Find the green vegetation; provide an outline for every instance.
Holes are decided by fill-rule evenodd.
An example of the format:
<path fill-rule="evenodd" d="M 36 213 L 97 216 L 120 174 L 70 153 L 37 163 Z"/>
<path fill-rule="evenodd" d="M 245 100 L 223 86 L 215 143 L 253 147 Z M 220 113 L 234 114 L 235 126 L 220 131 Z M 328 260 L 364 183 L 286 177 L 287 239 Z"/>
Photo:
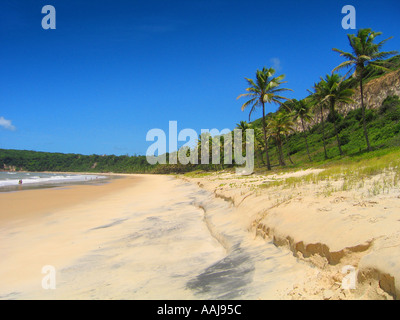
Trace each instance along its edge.
<path fill-rule="evenodd" d="M 270 114 L 250 124 L 256 129 L 269 122 L 271 143 L 265 148 L 272 164 L 278 162 L 280 166 L 286 165 L 283 156 L 285 152 L 292 166 L 310 166 L 311 161 L 321 162 L 336 161 L 344 157 L 353 157 L 376 149 L 396 146 L 400 146 L 398 111 L 398 97 L 389 97 L 383 102 L 382 107 L 378 110 L 367 109 L 364 103 L 363 85 L 370 80 L 396 70 L 400 68 L 400 56 L 387 59 L 397 51 L 385 52 L 380 51 L 383 45 L 390 38 L 374 44 L 374 39 L 382 33 L 369 29 L 360 29 L 356 35 L 348 35 L 349 42 L 352 49 L 352 54 L 336 49 L 332 49 L 348 60 L 339 65 L 335 70 L 350 68 L 349 72 L 343 77 L 333 73 L 326 76 L 313 86 L 310 96 L 300 101 L 292 100 L 282 104 L 275 114 Z M 279 114 L 286 114 L 289 108 L 294 118 L 300 122 L 302 133 L 295 132 L 290 135 L 286 132 L 271 134 L 273 127 L 278 125 L 275 120 Z M 350 112 L 345 116 L 340 108 L 353 103 L 354 94 L 356 86 L 360 87 L 361 101 L 361 108 Z M 257 167 L 261 168 L 264 162 L 259 152 L 255 151 Z M 314 125 L 306 128 L 305 123 L 311 121 L 311 117 L 315 118 Z M 334 150 L 334 139 L 339 152 Z M 311 114 L 311 104 L 315 113 Z M 351 72 L 352 78 L 346 78 Z M 267 165 L 267 170 L 271 170 L 271 166 Z M 366 141 L 366 149 L 362 148 Z M 278 149 L 274 156 L 274 148 Z M 281 150 L 286 148 L 286 152 Z"/>
<path fill-rule="evenodd" d="M 291 177 L 284 179 L 268 182 L 259 186 L 262 188 L 280 187 L 287 188 L 295 188 L 305 184 L 317 184 L 321 190 L 321 195 L 328 196 L 335 192 L 366 188 L 369 192 L 365 195 L 371 196 L 387 192 L 400 185 L 400 148 L 388 148 L 377 150 L 352 157 L 345 158 L 320 165 L 324 170 L 318 173 L 312 173 L 298 177 Z M 380 174 L 380 177 L 375 177 Z"/>
<path fill-rule="evenodd" d="M 267 125 L 267 131 L 269 137 L 273 137 L 275 140 L 278 152 L 279 166 L 285 166 L 286 164 L 284 160 L 283 152 L 283 148 L 282 137 L 286 137 L 289 133 L 294 131 L 293 125 L 295 125 L 291 119 L 291 114 L 284 112 L 280 112 L 269 118 Z"/>
<path fill-rule="evenodd" d="M 336 71 L 345 68 L 350 68 L 348 74 L 352 72 L 354 78 L 358 80 L 360 85 L 361 105 L 363 121 L 363 129 L 368 151 L 371 151 L 371 146 L 369 140 L 365 114 L 366 109 L 364 104 L 363 95 L 363 83 L 366 73 L 366 67 L 369 66 L 371 70 L 384 71 L 391 71 L 384 65 L 388 65 L 382 60 L 397 53 L 396 51 L 386 52 L 381 52 L 380 50 L 385 42 L 387 42 L 390 38 L 382 41 L 376 44 L 374 41 L 376 37 L 382 34 L 381 32 L 375 32 L 368 28 L 366 29 L 360 29 L 356 35 L 349 34 L 348 39 L 352 50 L 352 54 L 335 48 L 333 50 L 337 52 L 342 56 L 348 59 L 333 70 Z"/>
<path fill-rule="evenodd" d="M 300 119 L 307 151 L 307 154 L 310 162 L 312 161 L 309 150 L 308 142 L 307 137 L 307 133 L 305 125 L 306 122 L 310 122 L 313 118 L 311 110 L 311 105 L 308 100 L 310 99 L 304 99 L 300 101 L 293 99 L 289 107 L 292 111 L 294 121 Z"/>
<path fill-rule="evenodd" d="M 107 172 L 130 173 L 144 173 L 149 172 L 154 169 L 148 164 L 145 156 L 118 156 L 110 155 L 106 156 L 94 155 L 90 155 L 68 154 L 40 152 L 21 150 L 10 150 L 0 149 L 0 165 L 6 168 L 14 167 L 17 170 L 38 172 L 43 171 L 66 172 Z"/>
<path fill-rule="evenodd" d="M 284 147 L 294 163 L 287 166 L 290 168 L 318 166 L 332 162 L 339 163 L 344 159 L 350 159 L 362 156 L 369 157 L 368 153 L 363 146 L 365 145 L 363 128 L 362 123 L 362 109 L 356 109 L 351 111 L 345 116 L 335 113 L 330 112 L 327 117 L 326 121 L 318 123 L 308 128 L 308 143 L 309 149 L 313 162 L 309 161 L 307 149 L 303 133 L 299 132 L 292 133 L 287 139 Z M 371 146 L 372 150 L 393 150 L 400 147 L 400 99 L 396 96 L 386 98 L 380 108 L 373 110 L 367 110 L 366 114 L 367 126 L 369 133 Z M 277 148 L 276 142 L 272 141 L 270 144 L 271 152 L 271 163 L 279 164 L 279 151 L 272 152 Z M 256 164 L 262 172 L 262 159 L 256 151 Z M 337 147 L 337 141 L 336 132 L 341 145 L 342 155 Z M 325 146 L 327 159 L 325 159 L 324 141 L 323 136 L 325 134 Z"/>
<path fill-rule="evenodd" d="M 271 165 L 270 163 L 268 141 L 266 128 L 265 111 L 265 103 L 272 103 L 281 104 L 283 100 L 289 100 L 278 93 L 290 90 L 285 88 L 280 88 L 281 84 L 286 83 L 282 81 L 285 76 L 283 75 L 277 77 L 273 77 L 276 71 L 272 68 L 266 69 L 265 67 L 261 70 L 257 70 L 256 75 L 256 80 L 245 78 L 250 86 L 246 89 L 247 93 L 239 95 L 237 99 L 244 97 L 250 99 L 241 106 L 243 112 L 246 107 L 251 106 L 249 117 L 249 122 L 252 112 L 258 107 L 262 106 L 262 117 L 263 119 L 262 124 L 265 146 L 264 150 L 266 154 L 267 168 L 271 171 Z"/>

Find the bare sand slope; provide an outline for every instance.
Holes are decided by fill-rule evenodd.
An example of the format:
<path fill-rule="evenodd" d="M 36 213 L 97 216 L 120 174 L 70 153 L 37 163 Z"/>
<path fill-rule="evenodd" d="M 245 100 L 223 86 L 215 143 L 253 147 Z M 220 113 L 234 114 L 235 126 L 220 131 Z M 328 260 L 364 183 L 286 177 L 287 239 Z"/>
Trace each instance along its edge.
<path fill-rule="evenodd" d="M 390 179 L 390 175 L 384 178 L 377 176 L 363 182 L 363 187 L 343 191 L 344 181 L 322 181 L 317 184 L 311 182 L 299 184 L 295 187 L 287 187 L 283 184 L 275 187 L 263 188 L 263 184 L 285 178 L 318 173 L 322 170 L 309 170 L 280 175 L 254 175 L 246 177 L 225 173 L 214 174 L 200 178 L 185 178 L 212 192 L 217 196 L 231 201 L 242 215 L 242 222 L 257 236 L 273 241 L 276 245 L 290 248 L 296 256 L 317 266 L 321 271 L 317 277 L 310 278 L 308 283 L 299 284 L 291 294 L 296 298 L 371 299 L 400 299 L 400 191 L 397 187 L 373 194 L 376 183 L 380 179 Z M 349 266 L 353 266 L 357 273 L 356 290 L 343 290 L 341 284 L 347 275 L 343 270 Z M 333 191 L 335 183 L 338 187 Z"/>

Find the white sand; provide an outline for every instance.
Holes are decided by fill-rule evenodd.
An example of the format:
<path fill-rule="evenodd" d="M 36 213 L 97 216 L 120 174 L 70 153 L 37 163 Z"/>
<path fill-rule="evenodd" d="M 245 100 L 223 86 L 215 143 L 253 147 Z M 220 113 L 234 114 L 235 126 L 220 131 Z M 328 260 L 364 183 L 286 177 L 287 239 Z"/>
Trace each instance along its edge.
<path fill-rule="evenodd" d="M 168 176 L 133 175 L 101 186 L 75 186 L 66 188 L 31 190 L 13 193 L 0 194 L 1 212 L 0 229 L 0 298 L 5 299 L 208 299 L 213 298 L 240 299 L 266 299 L 289 298 L 294 283 L 303 282 L 316 270 L 293 257 L 290 251 L 280 249 L 248 232 L 241 213 L 222 200 L 213 198 L 212 194 L 206 193 L 196 186 Z M 42 280 L 47 275 L 40 272 L 45 265 L 55 266 L 56 274 L 56 290 L 42 288 Z"/>
<path fill-rule="evenodd" d="M 294 298 L 321 299 L 385 299 L 400 298 L 400 190 L 396 187 L 374 196 L 369 192 L 373 181 L 381 177 L 374 177 L 361 188 L 347 191 L 325 192 L 326 184 L 303 184 L 293 188 L 276 187 L 258 188 L 262 183 L 318 172 L 312 169 L 298 172 L 267 176 L 257 175 L 242 177 L 227 173 L 215 174 L 201 178 L 184 179 L 194 182 L 212 192 L 217 196 L 233 202 L 242 216 L 242 222 L 250 231 L 267 240 L 272 239 L 276 245 L 287 247 L 299 257 L 318 267 L 321 272 L 315 277 L 310 277 L 308 282 L 298 284 L 291 294 Z M 342 268 L 351 265 L 358 271 L 356 290 L 344 290 L 341 285 L 346 274 L 342 273 Z M 340 186 L 344 181 L 329 182 Z"/>

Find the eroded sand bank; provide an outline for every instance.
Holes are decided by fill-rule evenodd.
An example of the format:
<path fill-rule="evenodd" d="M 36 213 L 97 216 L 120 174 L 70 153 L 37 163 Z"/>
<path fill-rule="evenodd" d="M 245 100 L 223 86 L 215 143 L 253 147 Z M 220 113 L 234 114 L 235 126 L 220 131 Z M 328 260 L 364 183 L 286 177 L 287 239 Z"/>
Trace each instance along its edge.
<path fill-rule="evenodd" d="M 400 190 L 397 186 L 385 187 L 385 182 L 393 178 L 390 172 L 365 179 L 357 183 L 356 187 L 348 188 L 344 179 L 325 180 L 311 179 L 296 183 L 284 182 L 286 178 L 316 175 L 323 170 L 310 169 L 279 175 L 265 175 L 239 176 L 229 173 L 218 173 L 199 178 L 183 178 L 193 182 L 220 197 L 232 203 L 241 217 L 242 221 L 254 235 L 288 248 L 300 259 L 314 265 L 321 271 L 315 277 L 311 276 L 306 282 L 295 286 L 290 294 L 293 298 L 322 299 L 400 299 Z M 349 267 L 353 267 L 353 273 L 356 277 L 355 288 L 347 290 L 342 287 L 343 281 L 347 281 Z M 272 187 L 264 187 L 273 182 Z"/>

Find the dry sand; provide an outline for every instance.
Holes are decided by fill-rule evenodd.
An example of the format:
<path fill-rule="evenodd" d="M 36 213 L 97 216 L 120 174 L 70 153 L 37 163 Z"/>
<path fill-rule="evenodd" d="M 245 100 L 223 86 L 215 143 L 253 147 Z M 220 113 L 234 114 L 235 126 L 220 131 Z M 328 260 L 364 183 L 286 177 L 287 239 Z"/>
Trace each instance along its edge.
<path fill-rule="evenodd" d="M 374 182 L 386 178 L 378 175 L 363 182 L 363 187 L 340 191 L 343 181 L 322 181 L 317 184 L 311 182 L 300 184 L 293 188 L 278 186 L 266 188 L 260 186 L 266 182 L 316 173 L 322 171 L 310 169 L 281 175 L 254 175 L 245 177 L 227 173 L 220 173 L 198 178 L 182 178 L 194 183 L 233 203 L 242 216 L 242 221 L 255 236 L 274 241 L 276 245 L 285 247 L 291 250 L 295 256 L 317 267 L 321 271 L 315 276 L 310 276 L 306 282 L 296 284 L 289 295 L 296 299 L 400 299 L 400 188 L 394 187 L 373 194 Z M 344 289 L 342 284 L 349 279 L 348 274 L 344 271 L 350 267 L 355 271 L 356 289 Z M 338 185 L 334 192 L 332 185 Z"/>

